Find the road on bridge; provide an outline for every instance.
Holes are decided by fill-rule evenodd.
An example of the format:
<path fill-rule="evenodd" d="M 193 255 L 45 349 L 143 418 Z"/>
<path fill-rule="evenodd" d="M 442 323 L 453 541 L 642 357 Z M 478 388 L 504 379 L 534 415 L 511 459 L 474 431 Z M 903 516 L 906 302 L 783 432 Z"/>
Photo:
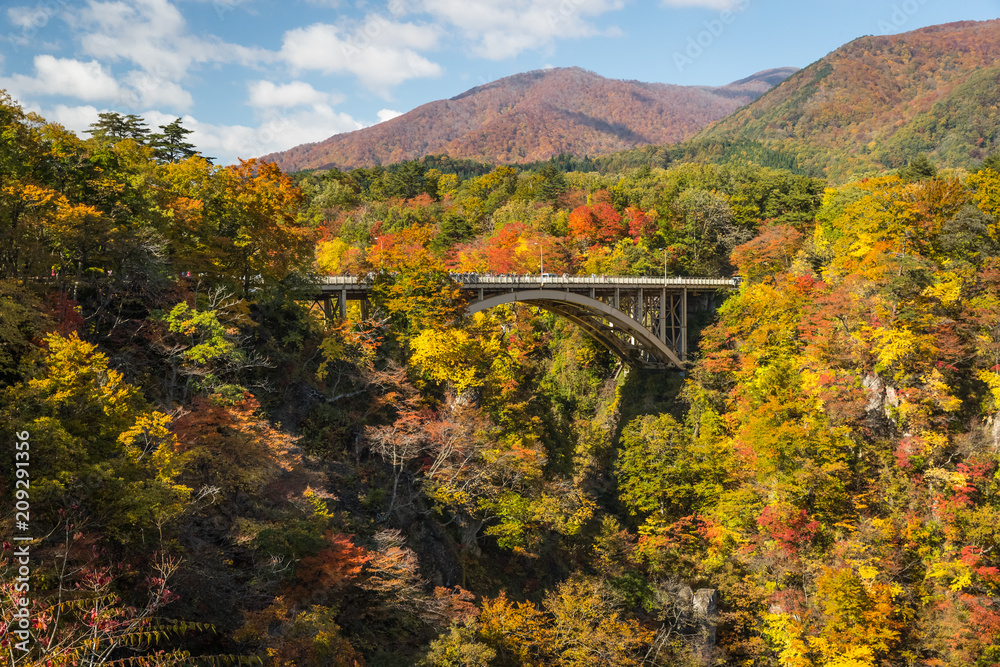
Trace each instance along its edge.
<path fill-rule="evenodd" d="M 688 354 L 688 315 L 693 304 L 696 309 L 714 308 L 712 295 L 739 288 L 740 278 L 676 277 L 660 278 L 629 276 L 508 275 L 457 273 L 451 276 L 471 298 L 467 311 L 471 314 L 504 304 L 519 303 L 545 309 L 566 318 L 578 325 L 626 363 L 643 368 L 685 368 Z M 362 311 L 367 312 L 368 299 L 373 287 L 373 277 L 325 276 L 316 283 L 310 299 L 322 304 L 327 317 L 346 317 L 348 301 L 362 301 Z"/>

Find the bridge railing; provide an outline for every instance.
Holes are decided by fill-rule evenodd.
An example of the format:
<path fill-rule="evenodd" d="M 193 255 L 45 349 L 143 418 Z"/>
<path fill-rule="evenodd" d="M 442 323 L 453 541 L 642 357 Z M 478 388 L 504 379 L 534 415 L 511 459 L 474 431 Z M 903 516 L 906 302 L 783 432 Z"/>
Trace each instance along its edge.
<path fill-rule="evenodd" d="M 455 273 L 450 276 L 457 282 L 466 287 L 475 287 L 495 285 L 546 285 L 563 287 L 578 285 L 600 285 L 612 287 L 618 285 L 725 288 L 739 287 L 741 277 L 719 278 L 672 276 L 665 278 L 658 277 L 593 275 L 589 276 L 527 275 L 507 275 L 460 273 Z M 371 277 L 345 276 L 324 276 L 319 279 L 321 285 L 366 286 L 371 284 Z"/>

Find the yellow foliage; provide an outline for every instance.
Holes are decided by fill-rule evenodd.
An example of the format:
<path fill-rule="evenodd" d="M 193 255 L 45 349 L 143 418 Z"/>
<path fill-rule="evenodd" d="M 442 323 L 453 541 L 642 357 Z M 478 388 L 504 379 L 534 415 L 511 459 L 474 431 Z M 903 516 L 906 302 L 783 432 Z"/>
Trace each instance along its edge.
<path fill-rule="evenodd" d="M 950 393 L 951 389 L 944 380 L 943 376 L 939 370 L 935 368 L 928 374 L 923 377 L 924 387 L 938 407 L 945 412 L 957 412 L 961 407 L 962 401 Z"/>
<path fill-rule="evenodd" d="M 107 356 L 97 352 L 97 346 L 81 340 L 74 331 L 66 338 L 54 333 L 48 335 L 45 340 L 48 348 L 47 365 L 48 373 L 42 377 L 30 380 L 29 386 L 46 396 L 46 402 L 53 405 L 72 404 L 82 400 L 94 402 L 101 405 L 105 414 L 109 416 L 120 414 L 127 410 L 129 401 L 136 395 L 135 389 L 124 382 L 122 374 L 108 367 Z"/>
<path fill-rule="evenodd" d="M 875 568 L 865 565 L 856 574 L 851 567 L 823 567 L 817 579 L 812 601 L 821 613 L 811 624 L 807 618 L 787 613 L 765 613 L 763 634 L 778 647 L 780 663 L 788 667 L 873 667 L 899 643 L 901 623 L 893 602 L 899 589 L 878 580 Z"/>
<path fill-rule="evenodd" d="M 320 242 L 317 246 L 316 251 L 316 262 L 321 273 L 326 274 L 339 274 L 344 272 L 344 267 L 342 261 L 346 252 L 350 249 L 350 245 L 338 237 L 334 239 Z"/>
<path fill-rule="evenodd" d="M 571 579 L 546 596 L 544 603 L 545 613 L 528 603 L 510 603 L 503 593 L 493 600 L 484 601 L 478 624 L 482 638 L 522 666 L 559 665 L 565 667 L 637 667 L 646 662 L 641 658 L 654 638 L 653 633 L 643 628 L 634 620 L 623 618 L 603 583 L 584 579 Z"/>
<path fill-rule="evenodd" d="M 860 342 L 871 348 L 876 360 L 875 371 L 882 372 L 896 368 L 896 376 L 904 372 L 900 367 L 908 360 L 912 358 L 933 358 L 937 351 L 934 345 L 932 335 L 916 333 L 906 326 L 895 328 L 887 328 L 866 326 L 852 335 Z"/>
<path fill-rule="evenodd" d="M 411 363 L 422 369 L 435 381 L 451 383 L 460 394 L 471 388 L 482 386 L 484 379 L 479 371 L 482 366 L 484 351 L 477 340 L 461 329 L 449 328 L 440 330 L 434 329 L 424 329 L 411 342 Z"/>
<path fill-rule="evenodd" d="M 764 617 L 763 635 L 779 648 L 778 655 L 782 667 L 813 667 L 814 663 L 807 657 L 811 649 L 801 632 L 801 625 L 793 620 L 791 614 L 781 613 L 766 613 Z"/>
<path fill-rule="evenodd" d="M 431 498 L 438 503 L 446 507 L 465 507 L 471 504 L 471 496 L 465 489 L 446 483 L 434 485 L 431 492 Z"/>
<path fill-rule="evenodd" d="M 832 654 L 828 644 L 818 639 L 811 643 L 824 655 L 823 667 L 873 667 L 877 664 L 872 649 L 868 646 L 863 645 L 846 647 L 846 649 L 837 647 Z"/>
<path fill-rule="evenodd" d="M 175 459 L 176 440 L 169 428 L 171 416 L 158 411 L 152 411 L 138 415 L 131 427 L 120 434 L 118 440 L 130 458 L 137 463 L 148 456 L 154 464 L 161 479 L 172 479 L 178 471 Z"/>
<path fill-rule="evenodd" d="M 438 181 L 438 194 L 442 196 L 452 194 L 457 190 L 460 183 L 458 176 L 454 174 L 443 174 Z"/>
<path fill-rule="evenodd" d="M 965 276 L 955 271 L 946 271 L 936 275 L 936 281 L 934 285 L 929 286 L 923 291 L 922 295 L 926 297 L 936 299 L 945 305 L 954 305 L 961 299 L 963 289 L 969 276 Z"/>
<path fill-rule="evenodd" d="M 556 532 L 566 535 L 576 535 L 593 516 L 597 507 L 594 501 L 578 489 L 572 489 L 567 493 L 556 495 L 543 494 L 540 499 L 532 504 L 536 520 L 551 525 Z"/>
<path fill-rule="evenodd" d="M 971 174 L 968 178 L 967 183 L 973 190 L 972 198 L 980 209 L 993 217 L 994 221 L 1000 221 L 1000 173 L 990 169 L 985 169 L 977 173 Z M 989 235 L 996 241 L 1000 241 L 1000 223 L 994 222 L 989 228 Z"/>
<path fill-rule="evenodd" d="M 934 564 L 929 570 L 926 576 L 929 579 L 947 579 L 950 590 L 958 592 L 972 585 L 972 572 L 969 567 L 960 560 L 954 561 L 941 561 Z"/>
<path fill-rule="evenodd" d="M 372 330 L 354 329 L 350 321 L 344 321 L 331 329 L 319 346 L 323 358 L 317 369 L 316 374 L 320 380 L 324 380 L 331 371 L 331 366 L 342 363 L 370 369 L 374 367 L 374 365 L 381 339 L 373 334 Z"/>
<path fill-rule="evenodd" d="M 914 451 L 913 454 L 926 457 L 942 451 L 948 446 L 948 437 L 944 434 L 927 430 L 922 430 L 918 433 L 918 437 L 914 439 L 914 443 L 921 445 L 918 451 Z M 924 411 L 921 406 L 914 406 L 914 404 L 903 402 L 901 405 L 900 413 L 905 419 L 916 414 L 923 414 Z"/>
<path fill-rule="evenodd" d="M 15 196 L 20 199 L 29 207 L 44 207 L 60 199 L 60 195 L 53 190 L 30 184 L 7 186 L 1 190 L 5 198 Z"/>
<path fill-rule="evenodd" d="M 966 474 L 954 471 L 950 471 L 942 468 L 929 468 L 924 474 L 926 478 L 939 480 L 945 483 L 954 490 L 960 490 L 966 487 L 968 482 L 968 478 Z"/>
<path fill-rule="evenodd" d="M 1000 373 L 992 370 L 982 370 L 978 372 L 977 377 L 988 385 L 993 399 L 994 409 L 1000 408 Z"/>

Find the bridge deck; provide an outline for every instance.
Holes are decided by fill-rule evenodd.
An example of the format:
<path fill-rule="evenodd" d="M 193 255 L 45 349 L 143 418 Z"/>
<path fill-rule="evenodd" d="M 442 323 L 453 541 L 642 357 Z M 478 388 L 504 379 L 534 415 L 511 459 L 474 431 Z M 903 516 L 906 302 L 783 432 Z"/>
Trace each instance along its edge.
<path fill-rule="evenodd" d="M 508 303 L 519 302 L 545 309 L 565 317 L 581 327 L 626 363 L 653 368 L 662 367 L 683 368 L 687 360 L 688 312 L 692 304 L 689 295 L 699 294 L 699 300 L 711 304 L 717 291 L 738 289 L 740 278 L 604 276 L 500 275 L 458 273 L 451 276 L 466 291 L 474 296 L 468 307 L 471 313 Z M 327 317 L 347 317 L 347 301 L 361 301 L 361 315 L 365 318 L 374 281 L 368 276 L 326 276 L 314 283 L 312 299 L 320 303 Z"/>
<path fill-rule="evenodd" d="M 468 289 L 507 289 L 545 286 L 550 289 L 591 287 L 626 288 L 651 287 L 664 287 L 671 289 L 710 290 L 715 289 L 731 289 L 739 285 L 739 278 L 670 277 L 610 276 L 564 276 L 544 277 L 537 275 L 498 275 L 462 273 L 451 275 L 459 284 Z M 347 276 L 324 276 L 319 279 L 318 283 L 323 293 L 336 293 L 343 289 L 365 291 L 370 288 L 371 282 L 367 277 Z"/>

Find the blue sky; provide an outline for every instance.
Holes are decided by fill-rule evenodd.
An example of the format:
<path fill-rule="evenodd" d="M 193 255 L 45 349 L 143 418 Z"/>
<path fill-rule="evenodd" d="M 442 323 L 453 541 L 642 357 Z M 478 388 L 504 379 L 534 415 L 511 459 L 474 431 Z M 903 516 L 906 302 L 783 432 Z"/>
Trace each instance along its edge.
<path fill-rule="evenodd" d="M 228 163 L 375 124 L 420 105 L 514 73 L 547 67 L 580 66 L 611 78 L 682 84 L 721 85 L 770 67 L 808 65 L 844 43 L 862 35 L 898 33 L 937 23 L 1000 18 L 1000 0 L 663 0 L 654 3 L 635 0 L 75 0 L 0 0 L 0 86 L 26 107 L 81 134 L 102 110 L 142 114 L 154 127 L 179 117 L 195 132 L 190 138 L 204 153 Z"/>

